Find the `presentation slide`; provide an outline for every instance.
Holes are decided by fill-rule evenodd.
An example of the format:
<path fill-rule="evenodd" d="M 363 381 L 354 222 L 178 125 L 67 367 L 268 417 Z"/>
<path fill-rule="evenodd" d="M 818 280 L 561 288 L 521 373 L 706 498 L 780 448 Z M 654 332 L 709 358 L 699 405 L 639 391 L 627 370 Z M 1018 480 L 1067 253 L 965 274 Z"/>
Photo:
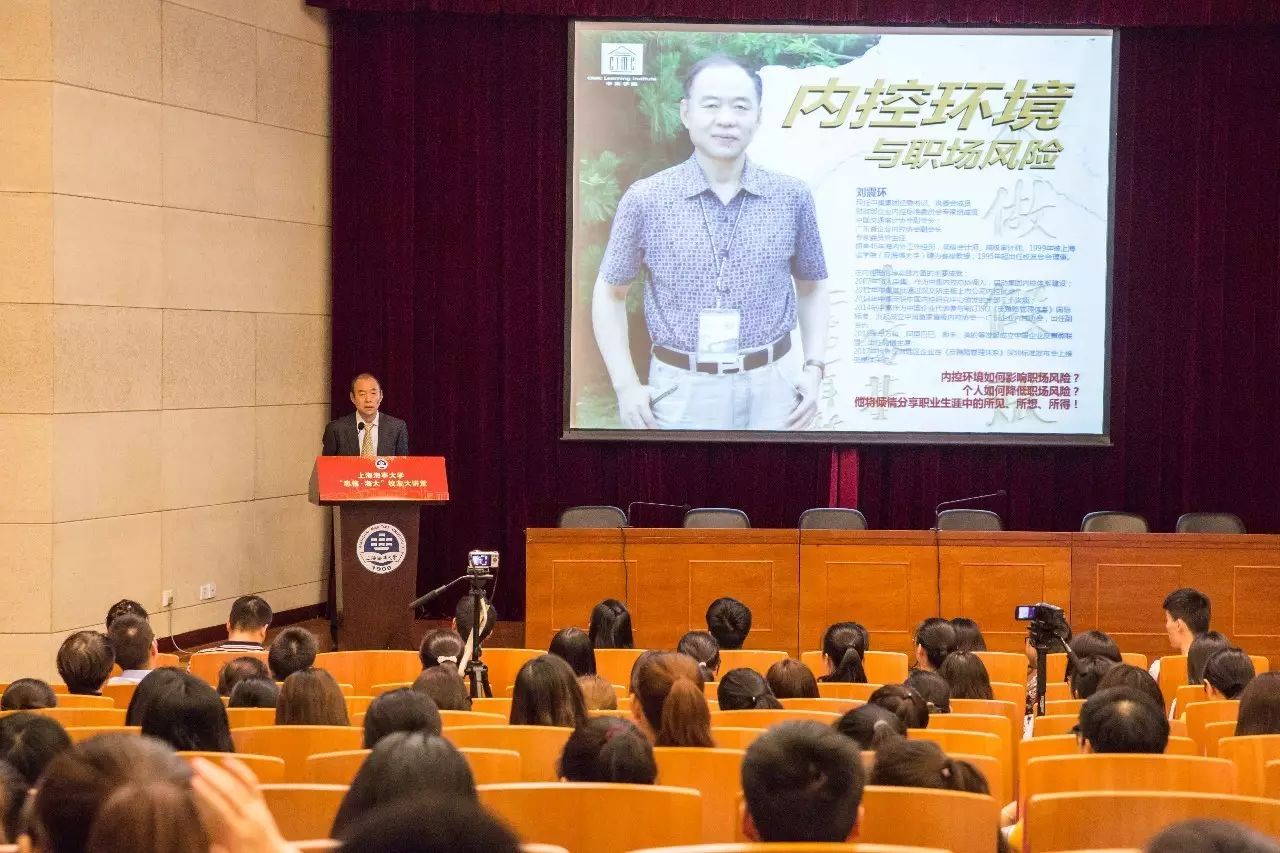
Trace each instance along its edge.
<path fill-rule="evenodd" d="M 1107 444 L 1114 35 L 1104 30 L 866 29 L 581 21 L 571 27 L 570 171 L 564 433 L 567 438 L 934 443 Z"/>

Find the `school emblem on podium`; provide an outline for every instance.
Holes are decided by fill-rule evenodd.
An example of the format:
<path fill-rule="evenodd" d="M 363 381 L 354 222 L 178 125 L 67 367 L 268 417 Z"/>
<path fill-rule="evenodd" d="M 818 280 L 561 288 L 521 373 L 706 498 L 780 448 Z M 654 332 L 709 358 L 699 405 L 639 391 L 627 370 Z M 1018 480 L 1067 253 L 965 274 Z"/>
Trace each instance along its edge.
<path fill-rule="evenodd" d="M 358 538 L 356 548 L 358 560 L 365 569 L 376 574 L 387 574 L 398 568 L 405 558 L 407 549 L 406 536 L 392 524 L 379 523 L 367 527 Z"/>

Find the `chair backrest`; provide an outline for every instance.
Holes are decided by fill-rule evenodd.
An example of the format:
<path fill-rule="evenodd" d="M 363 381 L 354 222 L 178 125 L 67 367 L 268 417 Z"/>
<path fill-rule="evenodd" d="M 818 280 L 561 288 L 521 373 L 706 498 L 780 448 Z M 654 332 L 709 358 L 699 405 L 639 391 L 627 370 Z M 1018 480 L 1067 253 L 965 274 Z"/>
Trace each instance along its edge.
<path fill-rule="evenodd" d="M 1236 768 L 1237 788 L 1236 793 L 1245 796 L 1271 796 L 1267 791 L 1266 785 L 1265 766 L 1270 762 L 1280 760 L 1280 733 L 1270 735 L 1233 736 L 1222 738 L 1217 745 L 1217 753 L 1220 758 L 1231 761 Z"/>
<path fill-rule="evenodd" d="M 812 508 L 804 511 L 800 516 L 798 525 L 799 529 L 844 530 L 868 530 L 867 521 L 863 513 L 856 509 L 846 508 Z"/>
<path fill-rule="evenodd" d="M 1047 678 L 1049 682 L 1063 682 L 1066 678 L 1067 657 L 1065 653 L 1057 652 L 1047 654 L 1046 659 Z M 1147 656 L 1140 653 L 1122 652 L 1122 662 L 1144 669 L 1148 668 Z"/>
<path fill-rule="evenodd" d="M 224 651 L 220 652 L 203 652 L 192 655 L 189 661 L 188 668 L 189 673 L 216 687 L 222 667 L 228 662 L 240 657 L 252 657 L 266 662 L 269 654 L 265 651 Z"/>
<path fill-rule="evenodd" d="M 101 691 L 102 695 L 112 699 L 117 709 L 127 709 L 133 695 L 136 691 L 138 686 L 135 682 L 126 684 L 104 685 Z M 59 694 L 59 703 L 61 704 L 61 694 Z"/>
<path fill-rule="evenodd" d="M 833 724 L 840 718 L 840 714 L 827 711 L 818 711 L 782 708 L 778 709 L 718 710 L 710 713 L 712 727 L 727 727 L 767 728 L 782 722 L 794 720 L 814 720 L 828 725 Z"/>
<path fill-rule="evenodd" d="M 874 692 L 883 685 L 879 683 L 869 683 L 865 684 L 841 682 L 818 682 L 819 696 L 824 699 L 837 699 L 851 701 L 857 701 L 865 703 Z"/>
<path fill-rule="evenodd" d="M 939 530 L 958 531 L 981 531 L 992 532 L 1004 530 L 1003 521 L 997 513 L 987 510 L 959 508 L 944 510 L 938 514 L 937 525 Z"/>
<path fill-rule="evenodd" d="M 1234 736 L 1237 725 L 1237 720 L 1225 720 L 1227 721 L 1210 722 L 1205 725 L 1202 740 L 1203 745 L 1197 744 L 1197 750 L 1209 757 L 1217 757 L 1220 742 L 1226 738 Z M 1171 731 L 1173 723 L 1179 721 L 1171 721 Z"/>
<path fill-rule="evenodd" d="M 358 650 L 320 653 L 316 657 L 316 666 L 328 670 L 338 682 L 353 685 L 355 695 L 373 695 L 373 685 L 414 680 L 422 669 L 421 661 L 415 651 L 401 650 Z"/>
<path fill-rule="evenodd" d="M 626 514 L 621 508 L 610 505 L 581 505 L 568 508 L 561 512 L 557 526 L 561 528 L 616 528 L 629 526 Z"/>
<path fill-rule="evenodd" d="M 527 782 L 551 782 L 559 779 L 558 764 L 560 755 L 572 729 L 563 727 L 494 725 L 458 727 L 444 730 L 444 737 L 459 748 L 470 748 L 475 747 L 516 751 L 521 757 L 521 780 Z"/>
<path fill-rule="evenodd" d="M 304 762 L 304 773 L 306 782 L 312 784 L 350 785 L 359 769 L 371 751 L 367 749 L 354 749 L 309 755 Z"/>
<path fill-rule="evenodd" d="M 997 737 L 999 741 L 998 752 L 995 756 L 1001 763 L 1004 790 L 1013 790 L 1014 782 L 1014 770 L 1013 745 L 1015 741 L 1010 731 L 1008 719 L 1001 715 L 953 713 L 930 715 L 928 731 L 951 731 L 981 733 Z M 977 754 L 991 754 L 981 749 Z"/>
<path fill-rule="evenodd" d="M 472 699 L 472 712 L 492 714 L 500 716 L 505 720 L 509 720 L 513 698 L 506 696 L 502 697 L 484 697 Z"/>
<path fill-rule="evenodd" d="M 785 698 L 779 700 L 784 709 L 793 710 L 819 711 L 841 715 L 862 706 L 864 702 L 860 700 L 832 698 Z"/>
<path fill-rule="evenodd" d="M 117 707 L 114 699 L 110 696 L 76 695 L 56 695 L 57 708 L 104 708 L 113 709 Z"/>
<path fill-rule="evenodd" d="M 1095 791 L 1037 795 L 1028 800 L 1024 841 L 1029 852 L 1093 849 L 1108 847 L 1142 847 L 1156 834 L 1170 824 L 1190 818 L 1214 818 L 1241 822 L 1272 836 L 1280 834 L 1280 802 L 1265 799 L 1202 793 L 1176 792 Z"/>
<path fill-rule="evenodd" d="M 363 747 L 363 734 L 360 729 L 348 726 L 323 726 L 283 725 L 240 728 L 232 728 L 231 735 L 236 751 L 275 756 L 284 759 L 286 781 L 300 783 L 307 779 L 306 759 L 313 754 L 359 749 Z M 318 836 L 313 834 L 299 837 L 314 838 Z"/>
<path fill-rule="evenodd" d="M 289 784 L 262 784 L 261 790 L 267 806 L 275 820 L 283 837 L 287 841 L 314 839 L 328 836 L 341 803 L 347 792 L 347 785 Z"/>
<path fill-rule="evenodd" d="M 697 789 L 702 795 L 702 840 L 709 842 L 728 842 L 734 840 L 741 825 L 738 807 L 738 798 L 741 787 L 740 770 L 745 751 L 741 749 L 716 748 L 656 747 L 654 753 L 658 768 L 657 784 Z"/>
<path fill-rule="evenodd" d="M 907 655 L 899 652 L 869 651 L 863 656 L 863 666 L 868 682 L 878 685 L 900 683 L 906 679 L 909 671 L 909 661 Z M 816 675 L 823 675 L 827 670 L 822 651 L 802 652 L 800 659 Z"/>
<path fill-rule="evenodd" d="M 569 783 L 486 785 L 478 787 L 481 804 L 507 822 L 521 838 L 540 843 L 558 844 L 572 851 L 591 851 L 595 853 L 621 853 L 647 847 L 695 843 L 701 840 L 702 826 L 701 796 L 696 790 L 655 785 Z"/>
<path fill-rule="evenodd" d="M 1046 715 L 1052 716 L 1067 715 L 1078 715 L 1085 701 L 1082 699 L 1066 699 L 1062 700 L 1046 700 Z"/>
<path fill-rule="evenodd" d="M 252 770 L 261 784 L 284 782 L 285 768 L 283 759 L 274 756 L 243 753 L 229 753 L 198 751 L 179 751 L 178 755 L 186 760 L 191 761 L 198 757 L 207 759 L 215 763 L 221 763 L 221 759 L 228 758 L 234 758 L 242 762 Z"/>
<path fill-rule="evenodd" d="M 682 527 L 687 528 L 750 528 L 751 524 L 746 513 L 739 509 L 727 508 L 714 508 L 709 507 L 689 509 L 685 514 Z"/>
<path fill-rule="evenodd" d="M 940 848 L 960 853 L 989 853 L 994 849 L 998 832 L 1000 806 L 993 797 L 953 791 L 898 787 L 866 786 L 863 798 L 864 816 L 857 835 L 860 841 L 871 843 L 912 845 Z"/>
<path fill-rule="evenodd" d="M 1059 701 L 1068 700 L 1072 698 L 1069 684 L 1061 681 L 1050 681 L 1045 687 L 1046 701 Z"/>
<path fill-rule="evenodd" d="M 1024 704 L 1015 704 L 1011 702 L 997 700 L 967 699 L 950 699 L 952 713 L 965 715 L 974 714 L 993 715 L 1003 717 L 1009 724 L 1009 736 L 1011 745 L 1022 739 L 1024 719 Z"/>
<path fill-rule="evenodd" d="M 65 727 L 83 727 L 124 726 L 126 709 L 109 707 L 82 708 L 74 707 L 56 707 L 52 708 L 32 709 L 28 712 L 50 717 L 57 720 Z M 13 711 L 2 711 L 0 717 L 23 712 Z"/>
<path fill-rule="evenodd" d="M 245 728 L 275 725 L 276 708 L 251 708 L 239 707 L 226 709 L 228 719 L 228 723 L 231 728 Z"/>
<path fill-rule="evenodd" d="M 1078 724 L 1078 714 L 1068 714 L 1037 716 L 1033 718 L 1032 729 L 1032 736 L 1036 738 L 1048 736 L 1068 734 Z"/>
<path fill-rule="evenodd" d="M 1280 799 L 1280 760 L 1274 760 L 1266 763 L 1264 771 L 1266 797 L 1273 799 Z"/>
<path fill-rule="evenodd" d="M 1005 682 L 992 679 L 991 685 L 995 701 L 1008 702 L 1020 708 L 1025 708 L 1026 688 L 1025 679 L 1014 682 Z"/>
<path fill-rule="evenodd" d="M 331 851 L 338 850 L 341 846 L 341 842 L 334 839 L 310 839 L 312 840 L 298 841 L 291 842 L 292 849 L 300 853 L 326 853 L 326 851 Z"/>
<path fill-rule="evenodd" d="M 1266 656 L 1254 655 L 1250 654 L 1249 657 L 1255 668 L 1255 674 L 1259 674 L 1270 671 L 1270 661 Z"/>
<path fill-rule="evenodd" d="M 1131 533 L 1135 534 L 1148 532 L 1149 528 L 1145 519 L 1138 514 L 1120 511 L 1095 511 L 1087 514 L 1082 518 L 1081 532 Z"/>
<path fill-rule="evenodd" d="M 617 685 L 629 686 L 630 682 L 631 671 L 636 660 L 646 650 L 640 649 L 596 649 L 595 654 L 597 674 L 612 684 Z"/>
<path fill-rule="evenodd" d="M 79 743 L 99 735 L 108 734 L 124 734 L 141 735 L 141 726 L 121 726 L 86 726 L 82 727 L 70 726 L 65 728 L 72 742 Z"/>
<path fill-rule="evenodd" d="M 1234 767 L 1230 761 L 1193 756 L 1123 754 L 1083 754 L 1036 758 L 1028 762 L 1027 770 L 1021 781 L 1024 799 L 1040 794 L 1104 790 L 1177 791 L 1230 794 L 1236 793 L 1236 775 Z"/>
<path fill-rule="evenodd" d="M 509 714 L 505 716 L 497 713 L 474 711 L 459 711 L 439 711 L 444 728 L 463 726 L 490 725 L 505 725 L 509 720 Z"/>
<path fill-rule="evenodd" d="M 631 853 L 947 853 L 941 849 L 891 844 L 806 842 L 763 843 L 738 842 L 654 848 L 636 851 Z M 527 849 L 527 844 L 521 853 L 536 853 Z"/>
<path fill-rule="evenodd" d="M 481 659 L 487 668 L 490 686 L 494 697 L 502 697 L 506 695 L 506 690 L 514 685 L 515 679 L 521 667 L 527 662 L 546 653 L 542 650 L 536 649 L 497 647 L 492 648 L 484 647 Z M 473 702 L 473 710 L 482 710 L 475 707 Z"/>
<path fill-rule="evenodd" d="M 1203 684 L 1184 684 L 1176 686 L 1174 707 L 1178 713 L 1185 713 L 1186 708 L 1193 703 L 1209 701 Z"/>
<path fill-rule="evenodd" d="M 370 695 L 376 697 L 384 693 L 403 688 L 411 688 L 414 682 L 412 681 L 403 681 L 401 682 L 390 682 L 371 685 L 370 690 Z"/>
<path fill-rule="evenodd" d="M 1189 512 L 1180 516 L 1176 522 L 1175 533 L 1227 534 L 1246 534 L 1246 528 L 1240 517 L 1232 513 L 1218 512 Z"/>
<path fill-rule="evenodd" d="M 476 784 L 505 784 L 523 781 L 523 766 L 521 754 L 513 750 L 472 747 L 458 749 L 469 765 Z"/>
<path fill-rule="evenodd" d="M 994 682 L 1015 683 L 1021 683 L 1025 684 L 1027 672 L 1027 657 L 1021 653 L 986 651 L 979 651 L 974 653 L 983 663 L 987 670 L 990 680 Z"/>
<path fill-rule="evenodd" d="M 1000 772 L 1000 787 L 1003 792 L 1010 792 L 1014 790 L 1014 770 L 1010 744 L 1007 737 L 983 732 L 945 729 L 932 727 L 934 718 L 941 718 L 949 715 L 940 714 L 931 716 L 929 729 L 908 729 L 908 737 L 912 739 L 933 741 L 947 754 L 969 754 L 989 756 L 999 762 Z"/>
<path fill-rule="evenodd" d="M 711 730 L 713 740 L 717 748 L 741 749 L 745 750 L 766 730 L 763 728 L 756 728 L 737 726 L 713 726 Z"/>
<path fill-rule="evenodd" d="M 787 653 L 783 651 L 739 649 L 741 650 L 724 650 L 720 652 L 721 659 L 720 674 L 726 673 L 732 669 L 743 667 L 751 669 L 764 676 L 772 665 L 787 658 Z"/>
<path fill-rule="evenodd" d="M 160 653 L 156 655 L 156 661 L 155 668 L 168 667 L 181 667 L 181 660 L 178 654 L 171 653 Z"/>
<path fill-rule="evenodd" d="M 1207 749 L 1206 727 L 1209 723 L 1226 721 L 1235 722 L 1238 718 L 1240 703 L 1236 700 L 1217 700 L 1192 703 L 1186 707 L 1185 719 L 1188 735 L 1202 751 Z"/>

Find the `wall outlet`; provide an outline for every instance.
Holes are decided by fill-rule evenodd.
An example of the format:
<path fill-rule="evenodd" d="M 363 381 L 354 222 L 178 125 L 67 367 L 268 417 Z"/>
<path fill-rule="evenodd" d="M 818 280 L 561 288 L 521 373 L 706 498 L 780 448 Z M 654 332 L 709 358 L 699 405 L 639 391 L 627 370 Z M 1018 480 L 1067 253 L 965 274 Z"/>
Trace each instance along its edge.
<path fill-rule="evenodd" d="M 201 586 L 199 590 L 199 600 L 204 601 L 211 600 L 216 597 L 216 584 L 212 583 L 208 583 Z"/>
<path fill-rule="evenodd" d="M 174 590 L 163 590 L 161 596 L 161 608 L 167 608 L 173 606 L 174 596 Z"/>

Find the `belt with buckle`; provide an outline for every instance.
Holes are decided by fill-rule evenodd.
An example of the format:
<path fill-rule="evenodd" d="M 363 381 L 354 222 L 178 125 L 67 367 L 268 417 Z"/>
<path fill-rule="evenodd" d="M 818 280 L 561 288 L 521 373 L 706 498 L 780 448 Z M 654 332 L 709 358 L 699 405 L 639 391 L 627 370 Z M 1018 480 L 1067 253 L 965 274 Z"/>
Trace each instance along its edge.
<path fill-rule="evenodd" d="M 709 374 L 734 374 L 751 370 L 767 365 L 785 356 L 791 350 L 791 335 L 789 333 L 768 346 L 743 353 L 728 355 L 713 361 L 699 361 L 696 354 L 687 353 L 657 345 L 652 348 L 653 355 L 661 362 L 686 370 Z"/>

